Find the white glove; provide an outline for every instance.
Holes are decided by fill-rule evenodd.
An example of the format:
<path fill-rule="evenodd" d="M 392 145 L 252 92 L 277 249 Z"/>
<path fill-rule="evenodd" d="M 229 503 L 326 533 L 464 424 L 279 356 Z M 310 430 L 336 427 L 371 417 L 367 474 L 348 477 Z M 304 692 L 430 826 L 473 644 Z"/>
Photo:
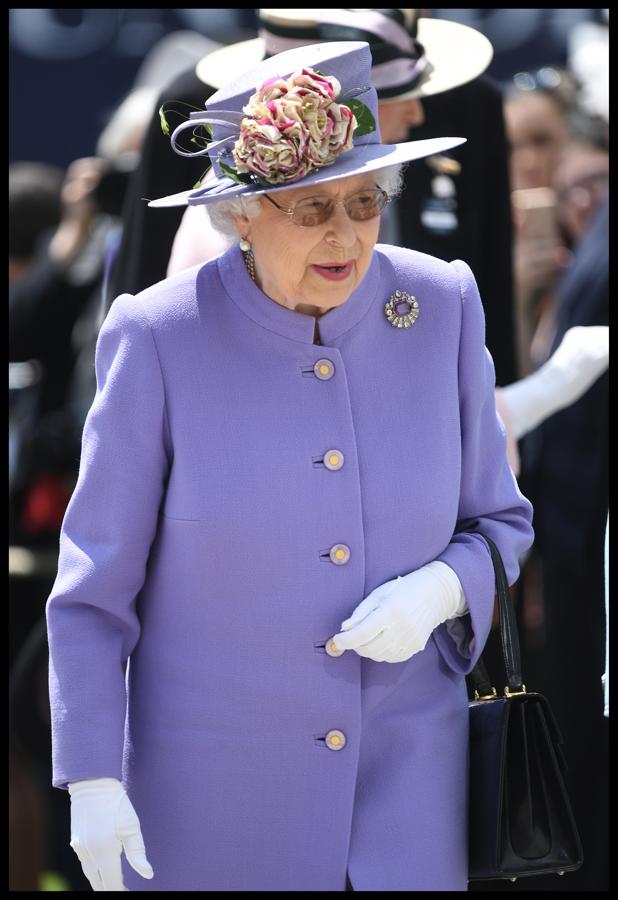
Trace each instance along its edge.
<path fill-rule="evenodd" d="M 357 607 L 350 618 L 341 623 L 342 632 L 331 638 L 336 649 L 353 649 L 361 656 L 380 661 L 393 663 L 407 660 L 424 648 L 434 628 L 446 620 L 465 615 L 468 610 L 460 580 L 454 571 L 442 561 L 433 561 L 419 569 L 377 587 Z"/>
<path fill-rule="evenodd" d="M 517 440 L 530 431 L 552 414 L 578 400 L 607 368 L 609 363 L 609 326 L 574 326 L 566 332 L 559 346 L 549 360 L 534 373 L 504 388 L 498 389 L 508 412 L 507 417 L 512 437 Z"/>
<path fill-rule="evenodd" d="M 124 848 L 128 862 L 138 874 L 147 879 L 152 878 L 154 873 L 147 858 L 138 817 L 122 785 L 117 779 L 108 777 L 80 781 L 68 784 L 68 788 L 71 798 L 71 846 L 79 858 L 85 875 L 94 891 L 127 891 L 122 879 L 121 862 L 121 853 Z"/>

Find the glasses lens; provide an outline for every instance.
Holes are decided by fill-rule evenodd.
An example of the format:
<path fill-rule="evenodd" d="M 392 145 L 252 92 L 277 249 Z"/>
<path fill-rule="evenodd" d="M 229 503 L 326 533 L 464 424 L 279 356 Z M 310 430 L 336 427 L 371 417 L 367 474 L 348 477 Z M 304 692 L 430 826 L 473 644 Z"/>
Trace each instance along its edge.
<path fill-rule="evenodd" d="M 331 214 L 333 206 L 333 201 L 325 197 L 313 197 L 304 199 L 295 204 L 292 220 L 298 225 L 305 227 L 309 227 L 316 226 L 323 223 Z"/>
<path fill-rule="evenodd" d="M 531 91 L 540 90 L 551 91 L 557 89 L 560 85 L 562 81 L 562 77 L 559 71 L 550 66 L 545 66 L 533 72 L 518 72 L 513 77 L 513 82 L 517 88 L 523 91 Z"/>
<path fill-rule="evenodd" d="M 388 202 L 388 195 L 380 189 L 368 189 L 352 195 L 345 202 L 347 213 L 352 220 L 359 221 L 370 219 L 380 214 Z M 303 199 L 295 205 L 292 218 L 295 224 L 304 227 L 310 227 L 322 224 L 331 216 L 334 206 L 334 201 L 326 197 L 312 197 Z"/>
<path fill-rule="evenodd" d="M 349 198 L 346 202 L 346 209 L 350 218 L 356 221 L 362 221 L 370 219 L 380 214 L 388 201 L 388 197 L 381 189 L 370 189 L 358 193 Z"/>

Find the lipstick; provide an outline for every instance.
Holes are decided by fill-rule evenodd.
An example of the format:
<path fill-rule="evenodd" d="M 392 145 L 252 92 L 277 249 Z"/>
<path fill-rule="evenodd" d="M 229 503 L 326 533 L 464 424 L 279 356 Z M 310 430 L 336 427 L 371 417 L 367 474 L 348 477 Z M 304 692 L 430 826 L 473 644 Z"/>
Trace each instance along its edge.
<path fill-rule="evenodd" d="M 314 264 L 310 267 L 324 278 L 331 281 L 343 281 L 350 275 L 353 265 L 353 261 L 340 264 L 329 263 L 325 264 Z"/>

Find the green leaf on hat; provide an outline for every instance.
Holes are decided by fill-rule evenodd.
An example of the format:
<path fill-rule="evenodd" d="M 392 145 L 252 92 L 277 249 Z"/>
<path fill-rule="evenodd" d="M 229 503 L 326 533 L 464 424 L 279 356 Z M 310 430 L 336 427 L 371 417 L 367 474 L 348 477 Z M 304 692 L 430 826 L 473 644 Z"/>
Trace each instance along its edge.
<path fill-rule="evenodd" d="M 164 109 L 164 104 L 162 104 L 159 110 L 159 113 L 162 131 L 168 137 L 170 132 L 169 127 L 165 114 Z"/>
<path fill-rule="evenodd" d="M 165 135 L 169 137 L 170 131 L 167 115 L 169 113 L 173 113 L 181 119 L 186 120 L 191 117 L 176 107 L 182 106 L 195 111 L 200 111 L 199 107 L 180 101 L 165 101 L 159 109 L 159 113 L 162 130 Z M 210 126 L 204 124 L 203 127 L 208 130 L 209 135 L 211 132 Z"/>
<path fill-rule="evenodd" d="M 207 148 L 212 139 L 212 130 L 209 124 L 203 123 L 195 127 L 192 132 L 194 136 L 190 139 L 190 143 L 198 145 L 203 149 Z M 202 128 L 206 133 L 206 137 L 199 133 Z"/>
<path fill-rule="evenodd" d="M 192 189 L 195 190 L 201 187 L 202 185 L 202 181 L 205 177 L 207 174 L 210 168 L 206 168 L 200 177 L 195 184 L 194 184 Z"/>
<path fill-rule="evenodd" d="M 351 109 L 357 120 L 358 125 L 354 132 L 354 137 L 360 136 L 376 131 L 376 123 L 370 109 L 366 105 L 359 101 L 351 98 L 344 103 Z"/>
<path fill-rule="evenodd" d="M 235 182 L 241 184 L 253 184 L 253 180 L 249 174 L 241 174 L 237 172 L 232 168 L 220 161 L 219 165 L 222 172 Z"/>

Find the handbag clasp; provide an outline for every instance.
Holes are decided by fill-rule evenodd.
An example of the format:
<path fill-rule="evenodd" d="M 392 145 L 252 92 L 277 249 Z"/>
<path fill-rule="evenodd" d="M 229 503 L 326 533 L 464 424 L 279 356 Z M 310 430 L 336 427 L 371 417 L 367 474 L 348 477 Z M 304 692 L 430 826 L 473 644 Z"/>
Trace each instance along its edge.
<path fill-rule="evenodd" d="M 523 683 L 521 686 L 522 690 L 518 691 L 510 691 L 508 687 L 509 686 L 505 686 L 504 691 L 504 696 L 509 697 L 516 696 L 526 694 L 526 687 Z"/>
<path fill-rule="evenodd" d="M 491 700 L 497 698 L 497 692 L 494 686 L 491 689 L 491 693 L 483 695 L 479 695 L 477 690 L 474 691 L 474 697 L 475 701 Z"/>

